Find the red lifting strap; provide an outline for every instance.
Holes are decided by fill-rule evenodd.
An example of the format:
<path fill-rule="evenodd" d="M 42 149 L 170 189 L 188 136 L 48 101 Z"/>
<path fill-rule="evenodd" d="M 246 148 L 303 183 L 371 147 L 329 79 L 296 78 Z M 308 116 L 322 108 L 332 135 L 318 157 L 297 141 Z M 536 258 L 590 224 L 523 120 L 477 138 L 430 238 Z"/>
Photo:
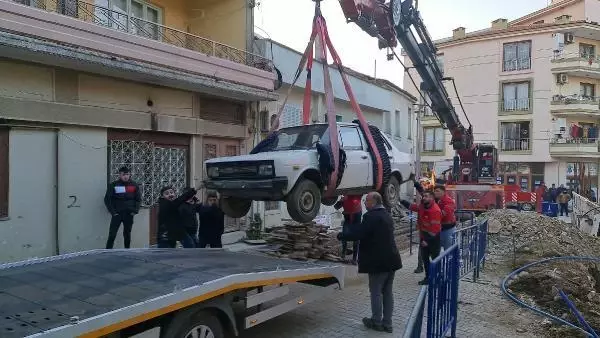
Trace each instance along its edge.
<path fill-rule="evenodd" d="M 292 90 L 306 64 L 307 78 L 305 89 L 303 104 L 303 124 L 309 124 L 311 115 L 312 79 L 312 70 L 315 40 L 318 36 L 321 47 L 319 56 L 317 55 L 323 67 L 324 81 L 324 87 L 331 146 L 334 160 L 334 170 L 330 178 L 326 193 L 327 198 L 332 196 L 336 188 L 339 164 L 339 150 L 338 133 L 334 102 L 333 89 L 327 59 L 327 50 L 328 48 L 341 76 L 346 91 L 352 107 L 359 121 L 362 130 L 363 130 L 377 166 L 376 183 L 376 190 L 380 190 L 383 183 L 383 163 L 372 135 L 367 122 L 353 93 L 348 79 L 345 73 L 341 60 L 334 47 L 329 37 L 325 19 L 322 15 L 320 8 L 319 1 L 316 2 L 315 16 L 313 22 L 313 28 L 309 42 L 301 59 L 293 82 L 288 89 L 285 99 L 276 116 L 276 121 L 271 127 L 271 131 L 278 129 L 280 116 Z"/>

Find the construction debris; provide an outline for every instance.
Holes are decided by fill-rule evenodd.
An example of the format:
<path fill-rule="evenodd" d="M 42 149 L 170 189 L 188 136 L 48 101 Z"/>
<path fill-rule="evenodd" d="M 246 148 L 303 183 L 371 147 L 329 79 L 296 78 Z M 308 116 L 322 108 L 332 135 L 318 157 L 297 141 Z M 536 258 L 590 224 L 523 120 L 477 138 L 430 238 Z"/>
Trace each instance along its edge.
<path fill-rule="evenodd" d="M 600 239 L 583 233 L 571 225 L 556 218 L 552 218 L 534 213 L 524 213 L 511 210 L 494 210 L 481 215 L 488 219 L 488 263 L 486 269 L 490 268 L 504 275 L 517 268 L 548 257 L 565 256 L 600 256 Z M 520 273 L 510 284 L 509 289 L 529 304 L 573 323 L 578 323 L 557 293 L 557 289 L 563 290 L 574 303 L 585 319 L 596 331 L 600 332 L 600 268 L 597 264 L 579 261 L 555 261 L 534 266 Z M 550 337 L 579 336 L 563 327 L 544 325 L 547 330 L 543 335 Z"/>

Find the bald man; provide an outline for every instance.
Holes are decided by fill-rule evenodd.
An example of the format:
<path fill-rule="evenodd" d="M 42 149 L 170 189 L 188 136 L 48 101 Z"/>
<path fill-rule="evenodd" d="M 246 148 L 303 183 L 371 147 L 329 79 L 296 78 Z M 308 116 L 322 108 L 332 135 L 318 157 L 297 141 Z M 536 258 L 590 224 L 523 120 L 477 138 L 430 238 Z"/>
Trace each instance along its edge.
<path fill-rule="evenodd" d="M 372 314 L 371 318 L 363 318 L 363 323 L 367 328 L 384 332 L 392 333 L 393 293 L 393 282 L 396 271 L 402 268 L 401 258 L 395 242 L 394 231 L 394 222 L 388 211 L 384 208 L 382 197 L 378 192 L 368 193 L 365 202 L 367 211 L 363 216 L 362 223 L 350 225 L 346 232 L 337 234 L 339 240 L 359 241 L 358 273 L 368 273 Z"/>

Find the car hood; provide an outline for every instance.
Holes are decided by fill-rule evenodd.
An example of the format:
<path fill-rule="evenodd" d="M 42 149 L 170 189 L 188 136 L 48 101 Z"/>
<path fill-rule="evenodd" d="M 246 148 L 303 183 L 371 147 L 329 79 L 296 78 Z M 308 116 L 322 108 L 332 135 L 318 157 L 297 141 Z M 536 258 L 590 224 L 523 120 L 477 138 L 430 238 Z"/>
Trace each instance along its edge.
<path fill-rule="evenodd" d="M 205 161 L 205 164 L 251 161 L 265 161 L 272 160 L 275 162 L 283 161 L 281 162 L 303 162 L 309 159 L 313 156 L 316 156 L 316 150 L 313 149 L 309 150 L 293 150 L 287 151 L 265 152 L 254 154 L 234 156 L 213 158 Z"/>

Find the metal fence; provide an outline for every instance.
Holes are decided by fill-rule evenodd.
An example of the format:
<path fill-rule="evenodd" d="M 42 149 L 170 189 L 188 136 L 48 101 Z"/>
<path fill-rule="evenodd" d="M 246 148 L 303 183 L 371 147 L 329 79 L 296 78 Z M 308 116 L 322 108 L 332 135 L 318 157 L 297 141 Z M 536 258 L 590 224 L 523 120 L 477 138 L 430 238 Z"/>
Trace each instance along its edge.
<path fill-rule="evenodd" d="M 431 263 L 429 269 L 428 285 L 426 289 L 422 288 L 413 309 L 404 333 L 405 338 L 420 337 L 425 303 L 427 298 L 427 338 L 449 337 L 456 337 L 459 280 L 471 273 L 474 282 L 478 279 L 480 272 L 484 266 L 486 257 L 488 224 L 487 220 L 476 222 L 474 217 L 469 221 L 462 223 L 462 227 L 455 233 L 455 244 L 446 250 Z"/>

